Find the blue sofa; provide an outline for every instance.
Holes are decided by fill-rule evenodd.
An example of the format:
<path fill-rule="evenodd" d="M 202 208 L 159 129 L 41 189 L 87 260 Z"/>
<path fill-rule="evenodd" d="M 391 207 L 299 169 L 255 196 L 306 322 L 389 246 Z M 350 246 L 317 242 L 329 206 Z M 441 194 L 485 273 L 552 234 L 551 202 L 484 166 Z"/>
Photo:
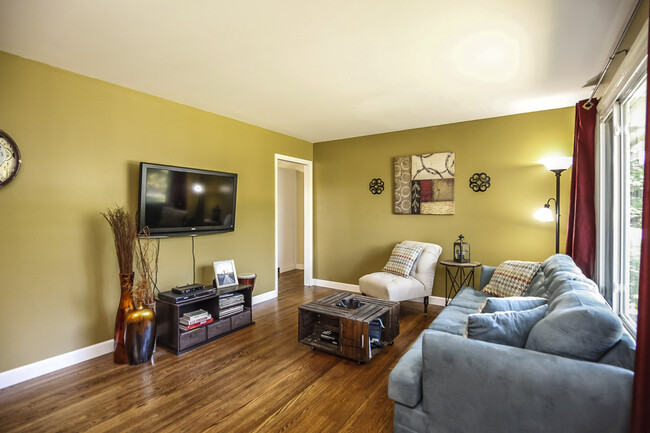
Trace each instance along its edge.
<path fill-rule="evenodd" d="M 390 373 L 388 389 L 389 397 L 395 401 L 394 432 L 527 432 L 608 432 L 628 432 L 631 406 L 635 343 L 599 293 L 595 284 L 584 276 L 569 256 L 557 254 L 544 261 L 524 295 L 548 299 L 548 311 L 543 319 L 535 325 L 525 346 L 530 346 L 533 333 L 537 336 L 536 346 L 542 350 L 514 347 L 465 338 L 467 315 L 478 312 L 489 295 L 465 286 L 415 342 Z M 481 288 L 487 284 L 495 268 L 484 266 L 481 273 Z"/>

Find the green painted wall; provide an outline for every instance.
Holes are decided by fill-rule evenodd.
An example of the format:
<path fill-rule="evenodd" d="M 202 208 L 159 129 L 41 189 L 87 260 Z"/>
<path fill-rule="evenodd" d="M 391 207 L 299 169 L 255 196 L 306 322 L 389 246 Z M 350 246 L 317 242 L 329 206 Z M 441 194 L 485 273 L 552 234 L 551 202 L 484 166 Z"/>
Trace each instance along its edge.
<path fill-rule="evenodd" d="M 232 233 L 196 237 L 197 279 L 204 283 L 212 282 L 212 261 L 233 258 L 239 272 L 258 273 L 255 295 L 274 289 L 274 153 L 312 160 L 312 144 L 304 141 L 131 90 L 0 52 L 0 127 L 14 138 L 22 153 L 23 165 L 16 179 L 0 191 L 0 284 L 3 298 L 0 304 L 0 315 L 7 327 L 1 338 L 0 371 L 6 370 L 111 339 L 119 296 L 118 269 L 110 229 L 98 213 L 117 203 L 136 208 L 139 162 L 143 161 L 239 173 L 236 231 Z M 191 239 L 184 237 L 161 240 L 159 286 L 165 288 L 192 281 Z"/>
<path fill-rule="evenodd" d="M 555 177 L 537 161 L 548 155 L 572 155 L 574 108 L 561 109 L 468 122 L 314 144 L 315 206 L 315 278 L 353 284 L 364 274 L 380 270 L 386 262 L 394 245 L 404 239 L 436 243 L 443 247 L 442 259 L 451 259 L 451 246 L 461 232 L 470 243 L 472 260 L 495 266 L 507 259 L 542 260 L 555 252 L 555 223 L 541 223 L 533 218 L 534 211 L 555 195 Z M 455 216 L 393 215 L 392 158 L 396 156 L 451 151 L 456 152 Z M 562 213 L 561 251 L 564 251 L 571 170 L 562 175 Z M 476 193 L 469 189 L 468 180 L 474 172 L 485 172 L 491 176 L 492 185 L 486 192 Z M 370 179 L 381 177 L 388 188 L 380 195 L 372 195 L 368 189 Z M 444 296 L 444 268 L 438 265 L 433 295 Z"/>

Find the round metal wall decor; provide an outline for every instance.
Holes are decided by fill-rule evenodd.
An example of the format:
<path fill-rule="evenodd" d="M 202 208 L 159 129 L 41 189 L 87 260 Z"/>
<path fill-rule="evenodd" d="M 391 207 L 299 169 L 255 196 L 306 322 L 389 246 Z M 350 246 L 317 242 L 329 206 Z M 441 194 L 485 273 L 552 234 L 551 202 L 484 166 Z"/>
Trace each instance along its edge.
<path fill-rule="evenodd" d="M 475 192 L 483 192 L 487 190 L 490 186 L 490 177 L 485 173 L 474 173 L 469 180 L 469 185 L 471 189 Z"/>
<path fill-rule="evenodd" d="M 20 169 L 22 162 L 20 152 L 14 140 L 4 131 L 0 130 L 0 188 L 4 187 L 14 179 Z"/>
<path fill-rule="evenodd" d="M 369 185 L 369 189 L 372 194 L 381 194 L 384 190 L 384 183 L 382 179 L 380 178 L 375 178 L 370 181 Z"/>

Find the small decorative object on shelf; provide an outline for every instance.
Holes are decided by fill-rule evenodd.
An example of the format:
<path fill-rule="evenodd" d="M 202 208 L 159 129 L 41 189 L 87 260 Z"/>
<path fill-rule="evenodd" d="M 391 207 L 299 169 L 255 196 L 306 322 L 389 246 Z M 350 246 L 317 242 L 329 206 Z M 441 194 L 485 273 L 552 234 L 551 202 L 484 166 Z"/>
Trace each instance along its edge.
<path fill-rule="evenodd" d="M 470 177 L 469 181 L 469 185 L 471 189 L 475 192 L 484 192 L 491 186 L 490 182 L 491 178 L 487 174 L 482 172 L 483 173 L 475 173 Z"/>
<path fill-rule="evenodd" d="M 251 287 L 251 292 L 255 291 L 254 290 L 255 282 L 257 275 L 254 273 L 243 273 L 238 275 L 238 278 L 239 284 L 244 285 L 250 285 Z"/>
<path fill-rule="evenodd" d="M 383 192 L 384 188 L 384 183 L 382 179 L 380 178 L 375 178 L 370 181 L 369 185 L 369 189 L 372 194 L 380 194 Z"/>
<path fill-rule="evenodd" d="M 215 275 L 216 287 L 218 289 L 235 286 L 239 285 L 236 273 L 234 262 L 234 260 L 228 260 L 224 261 L 213 262 L 213 266 Z"/>
<path fill-rule="evenodd" d="M 464 236 L 460 233 L 458 240 L 455 241 L 453 245 L 454 257 L 454 261 L 460 263 L 466 263 L 470 262 L 470 244 L 464 241 Z"/>

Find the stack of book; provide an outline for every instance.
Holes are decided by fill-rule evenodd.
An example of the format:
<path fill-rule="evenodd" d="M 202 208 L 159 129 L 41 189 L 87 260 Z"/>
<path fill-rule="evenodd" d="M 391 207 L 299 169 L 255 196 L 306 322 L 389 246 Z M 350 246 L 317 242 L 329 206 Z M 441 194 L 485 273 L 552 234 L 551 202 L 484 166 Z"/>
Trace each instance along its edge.
<path fill-rule="evenodd" d="M 188 331 L 193 329 L 207 324 L 213 322 L 213 318 L 210 313 L 202 309 L 201 309 L 186 313 L 179 319 L 179 328 L 183 331 Z"/>
<path fill-rule="evenodd" d="M 243 294 L 239 293 L 230 293 L 228 294 L 220 295 L 219 299 L 220 309 L 219 315 L 221 319 L 222 318 L 244 311 L 244 298 Z"/>

